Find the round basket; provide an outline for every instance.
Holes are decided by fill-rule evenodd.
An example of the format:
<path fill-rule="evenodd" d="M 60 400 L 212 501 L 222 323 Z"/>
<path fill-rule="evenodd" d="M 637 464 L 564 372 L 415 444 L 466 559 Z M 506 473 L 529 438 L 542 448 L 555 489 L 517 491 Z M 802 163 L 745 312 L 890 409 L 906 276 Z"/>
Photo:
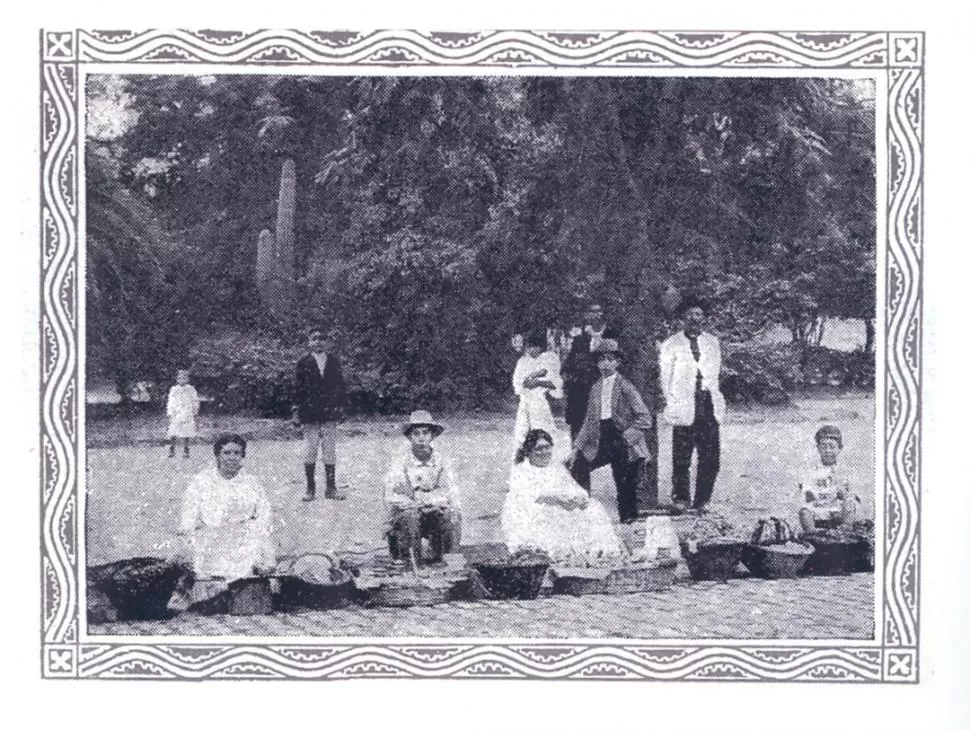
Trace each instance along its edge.
<path fill-rule="evenodd" d="M 288 611 L 305 609 L 323 610 L 341 607 L 352 601 L 356 593 L 350 573 L 342 569 L 333 557 L 323 554 L 310 554 L 297 557 L 287 561 L 282 561 L 278 567 L 280 589 L 274 600 L 277 610 Z"/>
<path fill-rule="evenodd" d="M 539 594 L 546 571 L 549 567 L 548 563 L 542 564 L 512 565 L 492 565 L 478 564 L 473 566 L 479 575 L 490 599 L 535 599 Z"/>
<path fill-rule="evenodd" d="M 681 541 L 682 553 L 686 561 L 691 578 L 698 581 L 710 580 L 725 581 L 732 577 L 740 560 L 745 543 L 738 541 L 723 540 L 698 543 L 692 552 L 687 541 Z"/>
<path fill-rule="evenodd" d="M 803 540 L 815 547 L 815 552 L 806 563 L 802 570 L 802 575 L 843 575 L 855 572 L 874 572 L 874 542 L 864 536 L 839 534 L 835 535 L 819 534 L 807 536 Z"/>
<path fill-rule="evenodd" d="M 169 618 L 174 614 L 168 608 L 168 603 L 180 582 L 189 576 L 189 570 L 184 566 L 158 558 L 143 557 L 123 560 L 89 568 L 87 578 L 88 585 L 96 589 L 107 598 L 114 610 L 117 620 L 151 620 Z"/>
<path fill-rule="evenodd" d="M 754 577 L 768 579 L 791 578 L 796 577 L 808 559 L 815 551 L 813 546 L 795 542 L 788 542 L 783 544 L 769 545 L 746 545 L 742 554 L 742 561 Z"/>

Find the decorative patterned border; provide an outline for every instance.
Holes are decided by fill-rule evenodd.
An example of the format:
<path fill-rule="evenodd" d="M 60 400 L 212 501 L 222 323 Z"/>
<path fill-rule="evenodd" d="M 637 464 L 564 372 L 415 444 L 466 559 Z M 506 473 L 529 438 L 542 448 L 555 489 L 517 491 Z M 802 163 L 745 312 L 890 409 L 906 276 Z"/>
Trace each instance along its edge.
<path fill-rule="evenodd" d="M 41 331 L 42 669 L 44 677 L 155 678 L 340 678 L 360 676 L 818 680 L 842 682 L 918 682 L 921 362 L 922 331 L 923 33 L 843 32 L 475 32 L 119 31 L 42 31 L 41 36 Z M 311 69 L 337 66 L 434 68 L 444 66 L 479 67 L 722 69 L 871 69 L 888 80 L 886 267 L 885 463 L 884 627 L 881 645 L 865 648 L 817 646 L 693 646 L 620 647 L 589 642 L 575 645 L 410 645 L 326 646 L 326 640 L 303 647 L 215 643 L 209 645 L 113 644 L 103 636 L 93 643 L 79 637 L 78 494 L 78 166 L 83 136 L 78 131 L 79 63 L 113 64 L 229 64 L 247 67 L 294 65 Z"/>

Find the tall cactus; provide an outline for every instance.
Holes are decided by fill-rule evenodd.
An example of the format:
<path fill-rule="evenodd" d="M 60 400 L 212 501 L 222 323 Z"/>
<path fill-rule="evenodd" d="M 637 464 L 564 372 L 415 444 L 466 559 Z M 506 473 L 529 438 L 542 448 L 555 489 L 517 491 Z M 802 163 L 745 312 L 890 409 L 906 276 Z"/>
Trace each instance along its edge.
<path fill-rule="evenodd" d="M 262 302 L 269 307 L 275 298 L 274 283 L 275 271 L 276 245 L 273 233 L 267 229 L 263 229 L 258 236 L 256 264 L 256 284 Z"/>
<path fill-rule="evenodd" d="M 285 159 L 282 166 L 278 201 L 275 239 L 276 243 L 277 265 L 276 271 L 278 278 L 277 301 L 276 305 L 281 317 L 291 312 L 293 301 L 295 270 L 295 221 L 296 199 L 296 179 L 295 162 L 291 159 Z"/>
<path fill-rule="evenodd" d="M 278 199 L 275 236 L 271 231 L 265 229 L 259 233 L 256 262 L 256 283 L 261 299 L 275 318 L 279 320 L 287 319 L 291 315 L 294 300 L 295 260 L 294 246 L 295 239 L 296 177 L 294 160 L 285 159 L 282 166 Z"/>

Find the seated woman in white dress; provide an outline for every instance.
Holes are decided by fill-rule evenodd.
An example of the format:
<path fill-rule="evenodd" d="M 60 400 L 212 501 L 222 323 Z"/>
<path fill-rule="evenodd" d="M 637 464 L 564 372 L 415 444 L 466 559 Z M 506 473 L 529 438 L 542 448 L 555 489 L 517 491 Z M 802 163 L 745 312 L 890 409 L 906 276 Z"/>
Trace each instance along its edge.
<path fill-rule="evenodd" d="M 246 452 L 246 442 L 240 435 L 228 434 L 217 439 L 214 445 L 216 467 L 197 474 L 190 483 L 183 498 L 180 532 L 189 539 L 193 572 L 197 579 L 217 579 L 228 582 L 272 571 L 276 563 L 275 549 L 271 533 L 271 507 L 266 494 L 256 477 L 241 468 Z"/>
<path fill-rule="evenodd" d="M 617 535 L 603 506 L 589 496 L 573 479 L 563 464 L 553 460 L 553 440 L 549 433 L 539 428 L 528 432 L 518 453 L 509 479 L 509 490 L 503 509 L 501 522 L 505 542 L 511 554 L 523 549 L 538 549 L 548 554 L 553 564 L 567 565 L 580 567 L 619 564 L 626 556 L 626 550 Z"/>

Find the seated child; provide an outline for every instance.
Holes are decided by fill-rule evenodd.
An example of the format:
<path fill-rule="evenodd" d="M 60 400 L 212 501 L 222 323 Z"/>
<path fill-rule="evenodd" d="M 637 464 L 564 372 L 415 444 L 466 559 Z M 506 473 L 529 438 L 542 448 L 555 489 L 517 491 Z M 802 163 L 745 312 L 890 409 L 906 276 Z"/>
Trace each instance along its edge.
<path fill-rule="evenodd" d="M 403 431 L 411 445 L 394 462 L 385 479 L 385 499 L 388 505 L 388 539 L 391 556 L 396 559 L 409 559 L 413 569 L 422 558 L 422 537 L 427 538 L 431 546 L 430 562 L 438 561 L 460 543 L 461 509 L 457 487 L 446 459 L 431 443 L 445 430 L 427 411 L 414 411 Z"/>
<path fill-rule="evenodd" d="M 825 425 L 816 432 L 815 439 L 821 465 L 801 479 L 799 486 L 799 518 L 802 530 L 809 535 L 820 530 L 849 526 L 854 522 L 859 497 L 851 492 L 848 481 L 838 464 L 838 456 L 842 449 L 842 434 L 836 426 Z"/>

